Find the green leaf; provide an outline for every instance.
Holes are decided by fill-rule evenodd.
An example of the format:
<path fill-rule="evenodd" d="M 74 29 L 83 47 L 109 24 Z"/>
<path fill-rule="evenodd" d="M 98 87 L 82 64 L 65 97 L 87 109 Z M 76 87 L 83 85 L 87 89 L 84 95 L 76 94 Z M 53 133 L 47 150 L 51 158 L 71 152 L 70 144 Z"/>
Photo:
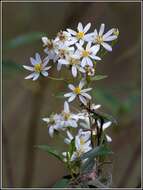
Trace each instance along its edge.
<path fill-rule="evenodd" d="M 91 77 L 91 79 L 92 81 L 99 80 L 109 77 L 106 75 L 97 75 L 93 77 Z"/>
<path fill-rule="evenodd" d="M 17 37 L 9 41 L 4 45 L 4 49 L 12 49 L 17 48 L 21 46 L 29 44 L 41 39 L 41 38 L 44 34 L 45 33 L 37 32 L 33 32 L 31 33 L 25 34 Z"/>
<path fill-rule="evenodd" d="M 62 178 L 61 180 L 57 181 L 53 187 L 54 188 L 63 188 L 68 187 L 70 181 L 71 180 Z"/>
<path fill-rule="evenodd" d="M 61 161 L 63 161 L 63 159 L 59 152 L 58 152 L 51 147 L 47 145 L 39 145 L 35 146 L 35 147 L 45 151 L 46 152 L 47 152 L 51 155 L 55 156 L 57 158 Z"/>
<path fill-rule="evenodd" d="M 113 152 L 106 146 L 103 145 L 99 146 L 84 154 L 83 155 L 81 158 L 81 160 L 83 160 L 87 158 L 89 159 L 82 165 L 82 166 L 81 170 L 83 171 L 88 169 L 90 164 L 90 163 L 94 161 L 95 157 L 99 156 L 103 156 L 111 154 L 113 154 Z"/>

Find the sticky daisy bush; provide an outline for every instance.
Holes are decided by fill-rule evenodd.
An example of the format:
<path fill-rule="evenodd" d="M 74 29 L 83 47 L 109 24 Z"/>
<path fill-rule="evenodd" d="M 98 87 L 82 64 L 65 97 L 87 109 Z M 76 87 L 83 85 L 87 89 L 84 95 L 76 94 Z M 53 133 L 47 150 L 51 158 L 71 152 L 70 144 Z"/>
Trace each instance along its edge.
<path fill-rule="evenodd" d="M 106 132 L 108 128 L 114 125 L 115 121 L 112 117 L 105 113 L 100 111 L 101 105 L 94 102 L 92 96 L 93 89 L 92 85 L 94 81 L 105 78 L 106 76 L 96 74 L 96 68 L 98 63 L 102 62 L 105 54 L 112 51 L 113 46 L 117 41 L 119 33 L 118 28 L 113 28 L 107 31 L 105 29 L 105 24 L 101 24 L 99 30 L 95 29 L 90 32 L 91 22 L 84 26 L 82 23 L 78 23 L 78 27 L 74 30 L 69 28 L 64 31 L 60 31 L 54 39 L 50 39 L 44 35 L 41 39 L 45 56 L 41 57 L 39 53 L 35 53 L 35 57 L 29 59 L 31 66 L 26 65 L 22 66 L 31 73 L 24 79 L 38 80 L 41 77 L 46 77 L 52 79 L 60 80 L 66 83 L 67 89 L 63 95 L 64 99 L 64 103 L 60 113 L 54 113 L 42 119 L 48 129 L 49 135 L 54 141 L 54 137 L 58 135 L 62 137 L 62 140 L 65 145 L 62 152 L 54 149 L 47 145 L 38 145 L 37 147 L 46 151 L 50 154 L 54 156 L 62 162 L 63 162 L 67 170 L 67 176 L 61 179 L 61 182 L 57 183 L 54 187 L 58 187 L 58 183 L 63 183 L 62 187 L 107 187 L 111 185 L 111 172 L 105 172 L 104 165 L 111 165 L 110 155 L 112 152 L 109 147 L 109 145 L 112 141 L 111 137 Z M 63 77 L 58 79 L 50 76 L 49 73 L 51 69 L 55 67 L 60 74 L 62 69 L 66 69 L 71 75 L 70 80 Z M 74 101 L 76 104 L 76 112 L 72 111 Z"/>

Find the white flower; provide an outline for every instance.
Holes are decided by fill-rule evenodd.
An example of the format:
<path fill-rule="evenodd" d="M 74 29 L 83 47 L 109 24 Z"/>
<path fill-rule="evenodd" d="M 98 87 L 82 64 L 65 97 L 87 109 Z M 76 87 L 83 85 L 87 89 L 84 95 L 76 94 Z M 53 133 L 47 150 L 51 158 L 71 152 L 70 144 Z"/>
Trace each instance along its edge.
<path fill-rule="evenodd" d="M 54 63 L 57 59 L 57 56 L 55 52 L 55 51 L 58 47 L 54 40 L 51 40 L 46 37 L 42 37 L 43 47 L 44 47 L 44 51 L 48 56 L 49 59 L 54 61 Z"/>
<path fill-rule="evenodd" d="M 80 129 L 78 134 L 75 138 L 75 143 L 76 151 L 72 154 L 71 159 L 72 162 L 74 160 L 81 157 L 81 155 L 82 155 L 87 152 L 91 150 L 92 149 L 91 145 L 91 141 L 90 139 L 91 133 L 89 131 L 85 132 Z"/>
<path fill-rule="evenodd" d="M 91 42 L 88 42 L 85 49 L 84 48 L 82 45 L 84 44 L 82 43 L 76 44 L 78 49 L 75 53 L 77 55 L 81 57 L 82 58 L 81 62 L 81 66 L 83 67 L 87 65 L 90 65 L 88 66 L 93 67 L 93 61 L 91 60 L 101 60 L 101 58 L 97 56 L 96 55 L 99 50 L 100 46 L 99 45 L 95 45 L 91 47 Z"/>
<path fill-rule="evenodd" d="M 37 80 L 40 75 L 40 72 L 43 76 L 47 77 L 48 75 L 47 69 L 48 70 L 52 67 L 50 66 L 46 67 L 46 66 L 48 63 L 49 59 L 44 59 L 43 62 L 39 54 L 37 52 L 35 55 L 35 59 L 31 57 L 30 60 L 33 67 L 29 66 L 23 65 L 24 68 L 30 71 L 32 71 L 32 74 L 31 74 L 24 78 L 26 79 L 30 79 Z"/>
<path fill-rule="evenodd" d="M 80 66 L 80 57 L 74 54 L 69 54 L 71 55 L 67 55 L 65 59 L 61 59 L 60 58 L 59 63 L 63 65 L 67 65 L 71 67 L 71 70 L 73 77 L 77 77 L 78 71 L 82 73 L 85 73 L 85 69 Z"/>
<path fill-rule="evenodd" d="M 71 34 L 66 31 L 62 31 L 58 32 L 57 36 L 54 41 L 59 45 L 64 45 L 69 46 L 73 44 L 70 42 L 70 40 Z"/>
<path fill-rule="evenodd" d="M 69 93 L 66 93 L 64 96 L 69 98 L 68 101 L 69 102 L 73 101 L 76 97 L 79 97 L 79 99 L 85 106 L 87 103 L 87 99 L 89 99 L 90 101 L 91 97 L 89 94 L 85 93 L 89 91 L 93 88 L 82 89 L 84 85 L 84 81 L 82 79 L 82 82 L 81 80 L 79 84 L 76 88 L 74 85 L 70 84 L 67 86 L 73 91 Z"/>
<path fill-rule="evenodd" d="M 111 45 L 110 45 L 107 43 L 105 42 L 109 42 L 114 40 L 117 39 L 117 35 L 114 34 L 115 30 L 114 28 L 110 29 L 107 33 L 103 34 L 105 29 L 105 24 L 101 24 L 99 31 L 99 34 L 95 28 L 95 30 L 93 34 L 93 42 L 102 46 L 108 51 L 112 51 L 112 49 Z"/>
<path fill-rule="evenodd" d="M 105 123 L 104 123 L 102 127 L 103 132 L 104 131 L 110 126 L 111 126 L 112 122 L 110 121 Z M 111 142 L 112 140 L 110 136 L 106 135 L 105 134 L 107 141 L 107 142 Z M 97 122 L 99 129 L 101 126 L 101 124 L 99 120 Z"/>
<path fill-rule="evenodd" d="M 67 29 L 67 31 L 74 37 L 71 37 L 72 44 L 73 43 L 75 43 L 79 41 L 81 42 L 85 41 L 89 41 L 91 39 L 89 39 L 87 34 L 86 36 L 87 31 L 90 29 L 91 23 L 88 23 L 83 29 L 83 27 L 82 23 L 79 22 L 78 24 L 77 31 L 75 31 L 71 29 Z"/>
<path fill-rule="evenodd" d="M 95 105 L 94 103 L 90 106 L 91 110 L 96 110 L 100 108 L 102 106 L 99 104 Z"/>
<path fill-rule="evenodd" d="M 58 57 L 58 61 L 57 68 L 58 71 L 61 70 L 62 63 L 61 65 L 60 61 L 61 59 L 65 59 L 67 55 L 68 56 L 70 53 L 71 55 L 74 51 L 74 47 L 70 47 L 65 45 L 60 45 L 58 49 L 56 49 L 56 53 Z"/>
<path fill-rule="evenodd" d="M 64 109 L 62 113 L 61 114 L 61 126 L 64 127 L 71 127 L 76 128 L 77 127 L 77 123 L 80 118 L 81 118 L 78 114 L 74 114 L 70 112 L 69 105 L 67 101 L 65 101 L 64 104 Z"/>
<path fill-rule="evenodd" d="M 54 131 L 57 130 L 61 129 L 60 120 L 61 122 L 61 116 L 57 114 L 53 114 L 48 118 L 43 118 L 43 122 L 44 121 L 48 124 L 49 130 L 49 134 L 52 138 L 53 137 Z"/>
<path fill-rule="evenodd" d="M 72 134 L 68 131 L 67 130 L 67 135 L 68 137 L 64 139 L 64 141 L 66 144 L 70 144 L 71 142 L 74 138 Z"/>

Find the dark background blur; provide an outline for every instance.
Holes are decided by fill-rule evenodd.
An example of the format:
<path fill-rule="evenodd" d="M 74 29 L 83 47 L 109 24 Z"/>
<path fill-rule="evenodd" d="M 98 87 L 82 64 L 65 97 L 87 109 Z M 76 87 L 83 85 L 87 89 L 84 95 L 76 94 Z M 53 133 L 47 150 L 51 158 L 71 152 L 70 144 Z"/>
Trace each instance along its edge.
<path fill-rule="evenodd" d="M 102 63 L 97 65 L 97 74 L 103 74 L 108 75 L 107 79 L 95 82 L 95 100 L 102 105 L 104 111 L 113 115 L 118 120 L 118 126 L 108 130 L 113 139 L 111 146 L 114 152 L 113 181 L 113 187 L 140 187 L 140 136 L 141 132 L 140 127 L 140 64 L 140 50 L 141 46 L 140 41 L 141 31 L 140 24 L 140 3 L 3 3 L 3 187 L 50 187 L 66 173 L 60 162 L 46 153 L 33 148 L 35 144 L 46 144 L 53 145 L 59 144 L 59 139 L 50 139 L 48 132 L 41 119 L 54 111 L 60 111 L 63 105 L 63 99 L 58 99 L 53 95 L 60 91 L 66 91 L 66 86 L 61 82 L 57 82 L 46 79 L 41 82 L 28 81 L 23 78 L 29 73 L 22 68 L 22 64 L 29 64 L 29 56 L 33 56 L 37 51 L 44 55 L 42 49 L 41 36 L 45 34 L 50 38 L 53 38 L 59 30 L 69 27 L 75 29 L 79 21 L 85 24 L 92 22 L 92 29 L 99 28 L 101 23 L 105 23 L 107 29 L 118 26 L 120 33 L 118 42 L 113 49 L 112 53 L 108 53 L 103 60 Z M 55 71 L 53 70 L 50 74 L 54 77 Z"/>

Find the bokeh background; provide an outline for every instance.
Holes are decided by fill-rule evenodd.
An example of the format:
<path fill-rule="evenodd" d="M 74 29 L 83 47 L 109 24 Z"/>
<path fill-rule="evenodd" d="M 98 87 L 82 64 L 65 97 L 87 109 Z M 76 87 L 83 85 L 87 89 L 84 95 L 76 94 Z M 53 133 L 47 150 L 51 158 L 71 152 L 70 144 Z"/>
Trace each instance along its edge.
<path fill-rule="evenodd" d="M 112 53 L 108 53 L 97 67 L 97 73 L 108 75 L 107 79 L 95 82 L 95 97 L 96 103 L 102 104 L 102 109 L 116 118 L 119 124 L 107 132 L 112 136 L 113 140 L 111 147 L 114 151 L 113 172 L 113 187 L 140 187 L 141 180 L 140 149 L 141 132 L 140 115 L 140 79 L 141 69 L 140 50 L 141 46 L 140 41 L 141 32 L 140 23 L 141 14 L 140 9 L 140 3 L 56 3 L 5 3 L 3 5 L 3 171 L 3 187 L 50 187 L 66 173 L 63 165 L 53 157 L 50 156 L 46 153 L 34 148 L 35 144 L 48 144 L 52 146 L 59 144 L 59 139 L 50 139 L 48 132 L 41 119 L 54 111 L 56 112 L 60 111 L 63 105 L 63 99 L 56 98 L 54 95 L 60 91 L 66 91 L 66 87 L 62 82 L 45 79 L 39 82 L 27 81 L 23 78 L 29 73 L 21 67 L 24 64 L 29 64 L 29 57 L 34 55 L 38 50 L 44 57 L 42 47 L 41 36 L 46 35 L 50 38 L 53 38 L 59 30 L 69 27 L 75 29 L 79 21 L 85 24 L 91 21 L 92 25 L 92 29 L 99 28 L 101 23 L 106 23 L 107 30 L 113 27 L 118 27 L 120 32 L 118 43 L 113 49 Z M 51 70 L 51 76 L 57 75 L 55 70 Z"/>

